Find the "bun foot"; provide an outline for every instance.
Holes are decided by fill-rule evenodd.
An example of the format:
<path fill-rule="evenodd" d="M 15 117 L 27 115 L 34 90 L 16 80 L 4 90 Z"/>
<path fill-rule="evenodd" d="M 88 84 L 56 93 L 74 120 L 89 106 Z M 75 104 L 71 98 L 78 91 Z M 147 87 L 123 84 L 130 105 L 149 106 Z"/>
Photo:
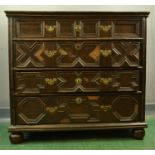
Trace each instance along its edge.
<path fill-rule="evenodd" d="M 23 134 L 21 133 L 11 133 L 9 137 L 11 143 L 13 144 L 17 144 L 22 143 L 23 139 Z"/>
<path fill-rule="evenodd" d="M 132 132 L 133 138 L 141 140 L 144 138 L 145 134 L 145 130 L 143 129 L 133 129 Z"/>

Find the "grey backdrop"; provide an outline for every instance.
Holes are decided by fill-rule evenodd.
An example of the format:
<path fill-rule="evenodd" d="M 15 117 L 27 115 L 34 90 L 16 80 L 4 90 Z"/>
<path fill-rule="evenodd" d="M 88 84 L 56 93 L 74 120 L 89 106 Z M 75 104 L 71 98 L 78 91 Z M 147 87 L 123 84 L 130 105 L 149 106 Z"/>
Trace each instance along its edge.
<path fill-rule="evenodd" d="M 9 108 L 9 86 L 8 57 L 8 26 L 7 19 L 4 12 L 6 10 L 15 10 L 15 11 L 19 10 L 44 11 L 150 11 L 150 15 L 148 19 L 148 23 L 147 32 L 148 30 L 147 37 L 147 75 L 146 96 L 146 100 L 147 104 L 155 104 L 155 52 L 155 19 L 155 6 L 111 6 L 70 6 L 49 6 L 38 6 L 34 5 L 36 6 L 0 6 L 0 109 L 5 109 Z"/>

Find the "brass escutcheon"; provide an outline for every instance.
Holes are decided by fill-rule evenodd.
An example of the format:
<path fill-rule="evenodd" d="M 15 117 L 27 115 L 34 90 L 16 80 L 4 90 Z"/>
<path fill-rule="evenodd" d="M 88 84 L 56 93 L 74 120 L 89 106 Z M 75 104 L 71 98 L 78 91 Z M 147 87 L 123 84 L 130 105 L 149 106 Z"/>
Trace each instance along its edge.
<path fill-rule="evenodd" d="M 101 83 L 105 85 L 108 85 L 111 81 L 112 83 L 112 78 L 110 77 L 108 78 L 100 78 L 99 82 L 100 80 L 100 84 Z"/>
<path fill-rule="evenodd" d="M 107 111 L 112 109 L 112 106 L 110 105 L 101 105 L 100 107 L 104 112 L 108 112 Z"/>
<path fill-rule="evenodd" d="M 57 78 L 45 78 L 45 82 L 49 85 L 53 85 L 57 82 Z"/>
<path fill-rule="evenodd" d="M 75 100 L 76 104 L 81 104 L 82 102 L 82 98 L 81 97 L 77 97 Z"/>
<path fill-rule="evenodd" d="M 77 51 L 81 50 L 82 46 L 83 43 L 75 43 L 74 46 Z"/>
<path fill-rule="evenodd" d="M 54 107 L 48 107 L 47 106 L 46 111 L 50 113 L 54 113 L 58 108 L 56 106 Z"/>
<path fill-rule="evenodd" d="M 76 84 L 79 85 L 82 83 L 82 79 L 80 78 L 76 78 L 75 81 Z"/>
<path fill-rule="evenodd" d="M 78 32 L 81 30 L 81 26 L 79 25 L 75 25 L 74 28 L 75 31 Z"/>
<path fill-rule="evenodd" d="M 111 25 L 100 25 L 100 29 L 104 32 L 108 32 L 111 28 Z"/>
<path fill-rule="evenodd" d="M 45 50 L 44 52 L 47 57 L 51 58 L 56 55 L 57 51 L 55 50 Z"/>
<path fill-rule="evenodd" d="M 112 53 L 113 52 L 109 49 L 110 50 L 100 50 L 100 54 L 101 53 L 103 57 L 107 57 L 111 55 Z"/>
<path fill-rule="evenodd" d="M 54 25 L 46 25 L 45 27 L 46 31 L 50 32 L 50 33 L 54 31 L 56 28 L 56 26 Z"/>

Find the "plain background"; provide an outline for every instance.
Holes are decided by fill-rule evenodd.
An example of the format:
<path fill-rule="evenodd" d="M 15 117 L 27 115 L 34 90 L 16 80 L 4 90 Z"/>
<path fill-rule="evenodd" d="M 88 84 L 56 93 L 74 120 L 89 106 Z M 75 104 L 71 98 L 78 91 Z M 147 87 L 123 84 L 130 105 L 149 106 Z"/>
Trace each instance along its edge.
<path fill-rule="evenodd" d="M 147 71 L 146 92 L 146 103 L 149 104 L 155 104 L 155 70 L 154 72 L 155 66 L 155 41 L 154 43 L 155 37 L 155 6 L 145 5 L 141 6 L 135 5 L 129 6 L 118 5 L 116 6 L 112 5 L 106 6 L 102 5 L 90 6 L 89 5 L 85 6 L 75 5 L 77 6 L 70 6 L 72 5 L 66 6 L 67 5 L 61 6 L 48 5 L 41 6 L 31 5 L 27 6 L 23 5 L 24 6 L 18 5 L 8 5 L 4 6 L 0 6 L 0 109 L 8 109 L 9 107 L 9 80 L 8 59 L 8 25 L 7 18 L 5 15 L 4 11 L 7 10 L 13 10 L 18 11 L 16 10 L 23 11 L 21 10 L 28 11 L 149 11 L 150 13 L 148 20 L 147 31 Z"/>

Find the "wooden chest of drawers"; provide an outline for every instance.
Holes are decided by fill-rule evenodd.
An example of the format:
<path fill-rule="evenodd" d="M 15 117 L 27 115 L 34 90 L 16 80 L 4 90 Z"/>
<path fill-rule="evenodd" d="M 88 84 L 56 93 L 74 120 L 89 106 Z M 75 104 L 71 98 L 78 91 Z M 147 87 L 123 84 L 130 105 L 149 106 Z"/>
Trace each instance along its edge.
<path fill-rule="evenodd" d="M 22 141 L 22 133 L 26 131 L 32 132 L 37 131 L 77 130 L 85 130 L 120 129 L 122 128 L 131 129 L 134 137 L 140 139 L 144 138 L 144 128 L 148 126 L 145 122 L 145 85 L 146 63 L 146 19 L 149 13 L 147 12 L 20 12 L 6 11 L 9 21 L 9 45 L 10 79 L 10 100 L 11 114 L 10 139 L 12 143 L 18 143 Z"/>

